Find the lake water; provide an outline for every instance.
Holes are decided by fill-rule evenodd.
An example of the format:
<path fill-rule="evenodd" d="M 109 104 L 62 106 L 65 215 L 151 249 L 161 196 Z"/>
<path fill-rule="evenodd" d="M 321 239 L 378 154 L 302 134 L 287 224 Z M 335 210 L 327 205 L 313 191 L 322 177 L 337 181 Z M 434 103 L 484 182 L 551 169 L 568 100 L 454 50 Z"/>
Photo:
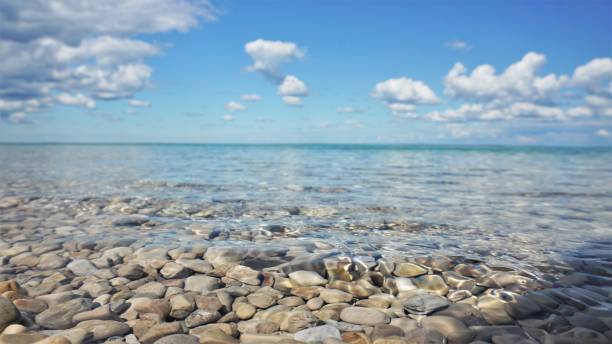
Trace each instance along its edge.
<path fill-rule="evenodd" d="M 110 202 L 124 199 L 124 205 L 139 199 L 158 210 L 145 212 L 163 225 L 146 232 L 147 241 L 192 240 L 193 225 L 231 232 L 281 225 L 290 229 L 292 240 L 322 240 L 345 251 L 377 250 L 393 254 L 467 254 L 514 264 L 538 264 L 554 257 L 580 254 L 584 252 L 606 252 L 612 245 L 612 150 L 604 148 L 535 148 L 343 145 L 0 145 L 0 198 L 32 197 L 32 216 L 36 216 L 35 208 L 64 207 L 70 210 L 94 199 Z M 0 210 L 0 223 L 16 222 L 15 214 Z M 118 213 L 134 213 L 133 209 L 118 209 Z M 105 212 L 94 213 L 90 216 L 107 216 Z"/>

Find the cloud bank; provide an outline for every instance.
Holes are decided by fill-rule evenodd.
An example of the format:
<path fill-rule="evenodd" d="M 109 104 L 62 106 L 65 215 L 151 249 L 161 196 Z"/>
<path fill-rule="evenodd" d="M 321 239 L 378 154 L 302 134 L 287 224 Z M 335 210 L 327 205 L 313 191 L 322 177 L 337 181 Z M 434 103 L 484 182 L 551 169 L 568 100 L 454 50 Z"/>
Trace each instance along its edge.
<path fill-rule="evenodd" d="M 25 121 L 27 114 L 47 109 L 59 104 L 78 106 L 88 109 L 96 108 L 98 101 L 102 101 L 131 98 L 150 84 L 152 69 L 144 63 L 145 58 L 158 54 L 161 49 L 157 46 L 136 38 L 137 35 L 174 31 L 184 32 L 196 26 L 202 21 L 215 19 L 215 11 L 211 4 L 204 0 L 195 1 L 179 0 L 109 0 L 105 1 L 83 0 L 67 0 L 60 3 L 44 0 L 6 1 L 0 4 L 0 103 L 0 118 L 16 122 Z"/>

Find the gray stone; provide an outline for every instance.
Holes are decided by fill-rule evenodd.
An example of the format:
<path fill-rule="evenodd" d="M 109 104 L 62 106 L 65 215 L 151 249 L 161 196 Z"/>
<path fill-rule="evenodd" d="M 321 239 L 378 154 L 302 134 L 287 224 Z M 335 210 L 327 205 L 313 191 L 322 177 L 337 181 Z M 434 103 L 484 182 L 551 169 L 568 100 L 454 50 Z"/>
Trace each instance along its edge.
<path fill-rule="evenodd" d="M 435 311 L 448 307 L 450 303 L 446 298 L 439 296 L 435 295 L 423 294 L 419 294 L 413 296 L 409 298 L 403 303 L 403 307 L 405 311 L 411 314 L 423 315 L 427 315 L 432 313 Z"/>
<path fill-rule="evenodd" d="M 90 261 L 83 259 L 77 259 L 68 264 L 67 267 L 68 269 L 78 276 L 83 276 L 94 275 L 98 270 Z"/>
<path fill-rule="evenodd" d="M 12 302 L 8 299 L 0 295 L 0 333 L 9 325 L 19 319 L 19 311 Z"/>
<path fill-rule="evenodd" d="M 37 324 L 50 329 L 66 329 L 72 327 L 73 321 L 73 316 L 78 313 L 91 309 L 92 303 L 91 299 L 78 298 L 67 301 L 63 303 L 51 306 L 44 311 L 35 316 L 35 320 Z"/>
<path fill-rule="evenodd" d="M 294 339 L 299 341 L 306 342 L 317 342 L 322 341 L 329 338 L 342 340 L 340 332 L 336 327 L 329 325 L 323 325 L 299 331 L 294 334 Z"/>
<path fill-rule="evenodd" d="M 390 322 L 390 317 L 382 311 L 375 309 L 371 308 L 359 307 L 346 307 L 341 311 L 340 315 L 340 319 L 346 322 L 354 324 L 362 325 L 373 326 L 377 324 L 385 324 Z"/>

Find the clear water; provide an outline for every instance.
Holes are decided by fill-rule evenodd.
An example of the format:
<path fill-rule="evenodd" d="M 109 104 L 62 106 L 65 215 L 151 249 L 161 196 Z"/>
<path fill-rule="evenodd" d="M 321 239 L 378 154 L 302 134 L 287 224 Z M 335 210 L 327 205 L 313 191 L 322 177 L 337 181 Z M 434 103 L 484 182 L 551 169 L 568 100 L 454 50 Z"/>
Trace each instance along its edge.
<path fill-rule="evenodd" d="M 522 148 L 488 147 L 328 145 L 0 145 L 0 197 L 15 195 L 77 199 L 87 196 L 106 197 L 143 197 L 165 202 L 171 201 L 183 204 L 222 204 L 231 209 L 230 215 L 204 220 L 229 229 L 254 227 L 267 223 L 282 223 L 297 230 L 306 238 L 320 238 L 345 248 L 368 243 L 383 251 L 400 252 L 411 250 L 427 253 L 437 251 L 504 256 L 505 260 L 544 260 L 553 253 L 577 252 L 590 245 L 609 244 L 612 240 L 612 148 Z M 292 216 L 275 215 L 275 210 L 291 208 L 311 209 Z M 243 209 L 257 209 L 265 215 L 255 216 Z M 178 225 L 175 235 L 180 240 L 182 226 Z M 402 224 L 396 228 L 385 224 Z"/>

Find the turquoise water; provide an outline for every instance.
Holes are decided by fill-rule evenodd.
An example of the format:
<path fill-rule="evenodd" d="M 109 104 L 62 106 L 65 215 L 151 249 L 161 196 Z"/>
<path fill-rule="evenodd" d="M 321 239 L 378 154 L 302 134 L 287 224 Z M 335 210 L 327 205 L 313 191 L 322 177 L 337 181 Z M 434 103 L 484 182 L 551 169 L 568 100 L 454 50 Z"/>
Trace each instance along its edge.
<path fill-rule="evenodd" d="M 90 197 L 140 197 L 159 202 L 178 202 L 181 206 L 210 204 L 226 207 L 225 215 L 206 220 L 219 226 L 231 229 L 277 222 L 300 229 L 303 236 L 317 236 L 346 245 L 356 239 L 343 230 L 347 228 L 379 229 L 387 223 L 397 224 L 412 236 L 402 238 L 432 250 L 437 249 L 515 245 L 514 250 L 548 252 L 578 249 L 586 243 L 612 242 L 612 150 L 608 148 L 468 147 L 438 146 L 346 145 L 57 145 L 32 144 L 28 145 L 0 145 L 0 196 L 54 197 L 57 201 Z M 276 216 L 276 211 L 293 207 L 309 210 L 291 216 Z M 384 233 L 377 239 L 385 244 Z M 254 209 L 264 215 L 252 216 Z"/>

